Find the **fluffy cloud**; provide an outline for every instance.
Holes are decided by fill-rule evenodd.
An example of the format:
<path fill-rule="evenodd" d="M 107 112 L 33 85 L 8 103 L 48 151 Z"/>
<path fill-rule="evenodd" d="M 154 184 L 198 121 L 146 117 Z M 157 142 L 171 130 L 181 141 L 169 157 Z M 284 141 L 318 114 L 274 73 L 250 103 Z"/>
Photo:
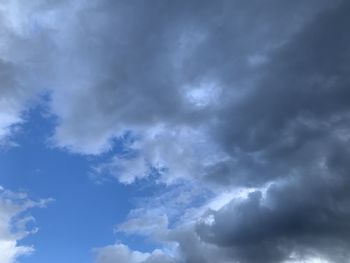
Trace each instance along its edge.
<path fill-rule="evenodd" d="M 124 152 L 99 165 L 94 168 L 94 172 L 99 175 L 103 175 L 110 174 L 121 182 L 126 184 L 133 183 L 135 180 L 144 178 L 156 172 L 159 176 L 158 181 L 169 185 L 173 183 L 191 178 L 195 178 L 199 179 L 205 175 L 207 170 L 219 161 L 223 161 L 229 158 L 223 151 L 210 141 L 210 138 L 200 129 L 195 130 L 191 127 L 174 127 L 167 125 L 156 125 L 135 134 L 133 140 L 124 140 Z"/>
<path fill-rule="evenodd" d="M 28 214 L 28 210 L 35 207 L 44 207 L 49 200 L 34 201 L 29 199 L 25 193 L 20 193 L 12 192 L 1 187 L 0 188 L 0 261 L 4 263 L 13 263 L 20 256 L 31 254 L 34 250 L 33 246 L 18 245 L 19 242 L 29 234 L 35 233 L 38 230 L 35 228 L 29 229 L 26 224 L 35 220 L 34 218 Z"/>

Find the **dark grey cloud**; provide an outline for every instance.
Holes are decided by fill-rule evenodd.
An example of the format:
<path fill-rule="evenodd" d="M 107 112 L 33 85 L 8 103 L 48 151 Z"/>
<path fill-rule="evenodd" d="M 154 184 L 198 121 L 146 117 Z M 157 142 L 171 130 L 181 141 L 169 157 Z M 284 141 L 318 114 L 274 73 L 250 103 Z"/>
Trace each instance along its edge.
<path fill-rule="evenodd" d="M 101 1 L 97 3 L 84 3 L 70 16 L 68 25 L 61 28 L 57 45 L 62 57 L 58 62 L 59 70 L 60 87 L 53 92 L 53 111 L 61 120 L 54 137 L 57 144 L 77 152 L 90 153 L 99 153 L 110 147 L 110 139 L 121 134 L 125 128 L 145 128 L 162 123 L 195 127 L 202 125 L 204 121 L 212 121 L 221 115 L 219 105 L 199 109 L 190 102 L 187 95 L 202 86 L 207 86 L 211 83 L 220 89 L 220 99 L 232 105 L 232 100 L 247 86 L 252 85 L 256 70 L 249 61 L 262 61 L 269 51 L 279 46 L 300 29 L 305 22 L 328 5 L 328 1 L 318 2 L 319 7 L 313 2 L 298 1 L 289 7 L 271 0 L 264 3 L 258 1 L 248 4 L 229 1 L 212 2 L 208 1 L 179 1 L 175 2 L 154 1 L 151 6 L 148 2 L 140 1 L 133 3 L 122 1 Z M 64 100 L 65 106 L 63 110 L 60 106 Z"/>
<path fill-rule="evenodd" d="M 245 199 L 235 200 L 217 211 L 208 212 L 213 218 L 212 223 L 198 222 L 196 228 L 176 228 L 165 234 L 165 240 L 179 243 L 179 262 L 283 262 L 297 256 L 301 260 L 316 256 L 332 262 L 347 262 L 349 257 L 349 196 L 346 190 L 348 186 L 349 160 L 349 73 L 350 39 L 348 33 L 350 4 L 345 1 L 295 1 L 291 3 L 276 1 L 238 3 L 234 1 L 172 2 L 155 2 L 151 5 L 141 1 L 136 4 L 105 1 L 78 11 L 79 28 L 74 31 L 73 43 L 80 43 L 75 56 L 86 57 L 86 71 L 78 71 L 86 82 L 77 81 L 87 88 L 83 96 L 81 88 L 68 92 L 70 98 L 63 112 L 56 104 L 66 89 L 55 90 L 53 94 L 53 110 L 62 120 L 55 133 L 56 144 L 81 153 L 101 153 L 110 147 L 109 139 L 122 134 L 124 129 L 137 130 L 142 138 L 135 147 L 140 154 L 140 158 L 149 164 L 164 163 L 175 171 L 170 177 L 177 178 L 179 173 L 189 180 L 203 180 L 216 190 L 220 187 L 248 186 L 259 188 Z M 219 155 L 204 161 L 187 150 L 197 147 L 207 155 Z M 208 102 L 201 92 L 208 93 L 214 97 L 218 94 L 218 103 Z M 187 169 L 180 169 L 172 163 L 181 164 Z M 210 147 L 201 147 L 204 140 Z M 128 177 L 129 183 L 138 177 Z M 77 72 L 73 68 L 72 81 Z"/>
<path fill-rule="evenodd" d="M 281 183 L 277 183 L 269 187 L 264 195 L 259 191 L 252 193 L 246 200 L 239 202 L 233 201 L 224 208 L 213 214 L 215 220 L 213 225 L 199 224 L 196 229 L 203 240 L 224 247 L 232 249 L 232 256 L 242 262 L 284 262 L 294 253 L 302 258 L 315 254 L 327 259 L 331 262 L 348 262 L 349 256 L 349 233 L 350 229 L 349 220 L 350 213 L 349 208 L 349 195 L 343 190 L 348 189 L 348 184 L 336 176 L 332 177 L 308 174 L 308 178 L 287 178 Z"/>
<path fill-rule="evenodd" d="M 289 41 L 272 52 L 269 62 L 265 64 L 255 85 L 239 103 L 234 105 L 229 103 L 222 111 L 223 116 L 214 136 L 220 140 L 227 151 L 237 158 L 236 162 L 246 170 L 251 170 L 251 180 L 248 180 L 246 172 L 242 182 L 253 182 L 257 180 L 263 183 L 271 177 L 288 174 L 290 170 L 310 165 L 320 155 L 318 151 L 329 136 L 336 136 L 348 129 L 349 95 L 348 87 L 349 83 L 348 64 L 350 53 L 348 45 L 350 39 L 346 33 L 346 26 L 349 22 L 347 14 L 349 9 L 349 4 L 344 2 L 338 6 L 332 8 L 317 16 Z M 215 168 L 225 171 L 230 170 L 230 164 L 224 163 L 222 168 Z M 235 180 L 228 171 L 226 180 Z M 236 173 L 239 178 L 240 167 Z"/>
<path fill-rule="evenodd" d="M 234 182 L 252 185 L 273 180 L 275 182 L 267 188 L 266 192 L 258 191 L 253 193 L 244 201 L 232 202 L 221 210 L 212 214 L 215 219 L 212 225 L 202 223 L 197 226 L 197 230 L 202 239 L 207 242 L 232 249 L 232 256 L 240 262 L 283 262 L 295 254 L 302 259 L 314 254 L 331 262 L 349 262 L 349 205 L 350 197 L 347 190 L 349 186 L 349 136 L 349 73 L 350 39 L 345 27 L 349 22 L 350 4 L 345 1 L 317 16 L 288 42 L 273 52 L 270 62 L 266 64 L 257 85 L 238 105 L 228 106 L 231 110 L 224 112 L 223 126 L 218 129 L 223 146 L 237 158 L 237 165 L 227 162 L 213 170 L 212 179 L 217 180 L 217 172 L 221 172 L 220 179 L 224 182 Z"/>

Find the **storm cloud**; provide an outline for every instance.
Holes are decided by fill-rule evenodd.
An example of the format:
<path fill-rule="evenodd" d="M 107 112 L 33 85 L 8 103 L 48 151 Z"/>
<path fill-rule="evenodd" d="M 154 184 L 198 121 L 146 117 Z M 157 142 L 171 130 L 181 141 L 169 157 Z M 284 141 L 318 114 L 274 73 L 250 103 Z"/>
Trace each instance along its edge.
<path fill-rule="evenodd" d="M 180 232 L 175 239 L 182 254 L 178 262 L 280 262 L 318 259 L 330 262 L 348 262 L 349 224 L 348 165 L 349 153 L 348 121 L 349 107 L 349 36 L 346 29 L 349 22 L 349 2 L 337 2 L 311 17 L 301 15 L 297 29 L 283 25 L 285 35 L 278 33 L 279 28 L 269 13 L 264 20 L 265 32 L 260 37 L 259 26 L 243 35 L 244 29 L 233 29 L 234 21 L 226 22 L 224 14 L 217 19 L 225 25 L 212 31 L 210 26 L 206 25 L 207 33 L 192 53 L 189 61 L 184 67 L 189 66 L 184 76 L 200 79 L 206 77 L 216 84 L 206 83 L 207 87 L 220 88 L 218 105 L 213 104 L 191 111 L 182 107 L 176 110 L 182 118 L 172 119 L 172 113 L 164 122 L 202 130 L 208 143 L 214 145 L 207 153 L 219 154 L 219 158 L 201 164 L 193 177 L 217 185 L 255 187 L 262 189 L 251 193 L 244 199 L 234 199 L 217 211 L 207 212 L 211 221 L 201 221 L 189 232 Z M 249 58 L 256 49 L 262 53 L 249 63 Z M 234 33 L 240 36 L 238 40 L 233 37 Z M 256 43 L 268 45 L 266 49 Z M 244 37 L 261 38 L 245 40 Z M 192 234 L 195 241 L 188 241 Z M 197 243 L 196 248 L 188 249 Z M 211 251 L 208 244 L 214 245 Z M 210 259 L 214 254 L 217 259 Z M 210 256 L 205 253 L 210 250 Z"/>

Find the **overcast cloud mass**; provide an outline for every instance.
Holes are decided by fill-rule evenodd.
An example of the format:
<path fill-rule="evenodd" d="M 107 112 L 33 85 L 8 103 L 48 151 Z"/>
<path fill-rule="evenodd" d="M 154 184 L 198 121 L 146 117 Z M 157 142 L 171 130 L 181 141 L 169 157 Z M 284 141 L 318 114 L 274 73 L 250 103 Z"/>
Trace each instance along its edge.
<path fill-rule="evenodd" d="M 22 144 L 16 138 L 23 132 L 23 125 L 31 122 L 30 111 L 39 107 L 46 118 L 54 119 L 52 129 L 41 138 L 49 151 L 63 153 L 69 158 L 84 158 L 90 165 L 85 177 L 96 185 L 115 184 L 149 190 L 147 195 L 138 196 L 121 220 L 116 218 L 114 228 L 109 231 L 116 241 L 108 244 L 97 243 L 89 249 L 95 263 L 276 263 L 280 262 L 337 263 L 350 263 L 350 32 L 350 2 L 345 0 L 248 0 L 187 1 L 67 0 L 1 0 L 0 8 L 0 154 L 5 155 Z M 47 201 L 32 202 L 26 195 L 0 188 L 0 263 L 14 263 L 21 255 L 32 254 L 34 247 L 17 243 L 34 230 L 27 229 L 26 223 L 31 217 L 21 215 L 29 209 L 44 205 Z M 152 248 L 144 249 L 133 248 L 135 242 L 122 241 L 121 235 L 142 243 L 152 244 Z M 118 210 L 119 201 L 113 206 Z M 40 231 L 34 235 L 40 239 Z M 52 189 L 52 198 L 57 199 Z"/>

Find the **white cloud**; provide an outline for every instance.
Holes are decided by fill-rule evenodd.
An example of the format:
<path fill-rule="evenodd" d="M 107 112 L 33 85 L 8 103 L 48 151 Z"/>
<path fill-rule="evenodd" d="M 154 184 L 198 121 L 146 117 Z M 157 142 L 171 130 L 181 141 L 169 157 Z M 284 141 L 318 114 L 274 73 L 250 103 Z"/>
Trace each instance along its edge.
<path fill-rule="evenodd" d="M 12 263 L 20 256 L 26 255 L 30 255 L 34 250 L 32 247 L 24 246 L 18 246 L 16 241 L 8 241 L 0 240 L 0 261 L 4 263 Z"/>
<path fill-rule="evenodd" d="M 25 193 L 12 192 L 1 187 L 0 188 L 0 263 L 14 263 L 18 257 L 31 254 L 34 250 L 33 246 L 18 245 L 18 242 L 25 238 L 29 234 L 35 233 L 38 230 L 35 228 L 28 228 L 27 223 L 35 219 L 28 214 L 28 210 L 35 207 L 44 207 L 49 200 L 31 201 Z"/>
<path fill-rule="evenodd" d="M 144 252 L 130 250 L 126 245 L 122 244 L 117 244 L 98 249 L 94 249 L 97 255 L 96 259 L 96 263 L 112 263 L 116 262 L 121 263 L 175 263 L 174 259 L 160 250 L 155 250 L 151 253 L 142 253 Z"/>
<path fill-rule="evenodd" d="M 130 157 L 123 157 L 115 156 L 109 161 L 98 165 L 93 168 L 93 176 L 103 177 L 107 174 L 109 174 L 115 178 L 117 178 L 121 183 L 126 184 L 130 184 L 134 182 L 138 179 L 146 178 L 150 173 L 150 167 L 142 156 Z M 99 177 L 95 179 L 100 179 Z"/>
<path fill-rule="evenodd" d="M 160 235 L 167 231 L 168 225 L 168 218 L 166 214 L 164 214 L 165 211 L 154 209 L 139 208 L 131 211 L 130 212 L 126 221 L 121 224 L 119 224 L 115 230 L 130 234 L 137 234 L 150 237 Z"/>
<path fill-rule="evenodd" d="M 183 91 L 185 95 L 185 99 L 191 104 L 195 107 L 199 108 L 203 108 L 212 106 L 216 106 L 218 105 L 214 105 L 219 103 L 221 98 L 220 94 L 222 91 L 218 84 L 214 82 L 206 81 L 202 80 L 198 85 L 186 85 L 183 87 Z"/>
<path fill-rule="evenodd" d="M 94 167 L 94 172 L 100 176 L 110 174 L 123 183 L 133 183 L 135 180 L 145 178 L 151 175 L 151 168 L 157 171 L 159 175 L 158 182 L 168 184 L 176 184 L 180 181 L 185 180 L 199 179 L 204 177 L 208 169 L 219 162 L 224 161 L 227 156 L 214 144 L 210 140 L 205 134 L 203 128 L 199 127 L 196 129 L 186 126 L 180 126 L 176 127 L 161 124 L 139 131 L 137 138 L 133 142 L 126 145 L 124 150 L 135 154 L 119 154 L 107 161 Z"/>
<path fill-rule="evenodd" d="M 311 252 L 310 255 L 305 256 L 301 255 L 296 254 L 298 253 L 293 253 L 290 255 L 290 259 L 287 260 L 282 263 L 331 263 L 331 262 L 321 256 Z"/>

